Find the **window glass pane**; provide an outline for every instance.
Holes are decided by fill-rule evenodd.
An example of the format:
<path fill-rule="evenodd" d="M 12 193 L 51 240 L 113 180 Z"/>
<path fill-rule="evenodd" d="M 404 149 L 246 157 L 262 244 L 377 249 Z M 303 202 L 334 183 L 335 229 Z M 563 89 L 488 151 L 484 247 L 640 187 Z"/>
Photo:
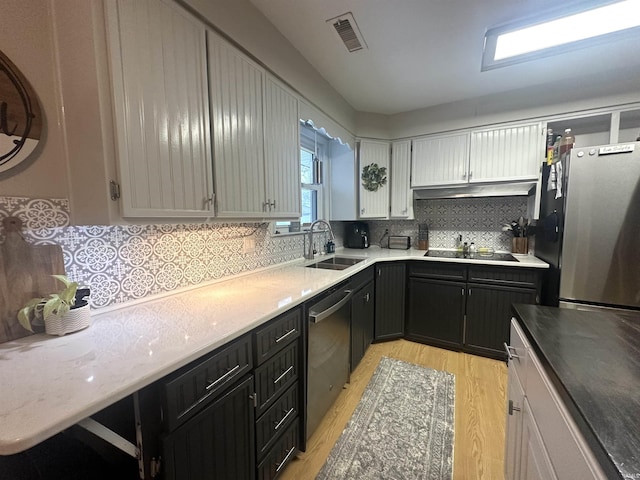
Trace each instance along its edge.
<path fill-rule="evenodd" d="M 302 209 L 301 224 L 309 224 L 316 220 L 317 212 L 316 206 L 317 204 L 317 191 L 309 189 L 302 188 L 301 194 L 302 198 Z"/>
<path fill-rule="evenodd" d="M 313 153 L 303 149 L 300 149 L 300 161 L 301 183 L 313 184 Z"/>

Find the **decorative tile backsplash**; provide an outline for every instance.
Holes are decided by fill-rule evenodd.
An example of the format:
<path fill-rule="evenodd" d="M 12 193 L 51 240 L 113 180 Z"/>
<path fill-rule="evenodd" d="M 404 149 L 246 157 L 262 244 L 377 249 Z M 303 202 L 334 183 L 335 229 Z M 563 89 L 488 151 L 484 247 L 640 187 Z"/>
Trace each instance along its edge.
<path fill-rule="evenodd" d="M 23 221 L 26 241 L 36 244 L 58 243 L 62 246 L 66 271 L 70 278 L 91 287 L 91 306 L 102 307 L 205 282 L 301 258 L 306 235 L 272 235 L 266 223 L 229 223 L 162 225 L 86 226 L 69 226 L 69 205 L 66 199 L 32 199 L 21 197 L 0 197 L 0 217 L 17 216 Z M 409 235 L 416 241 L 419 223 L 428 223 L 431 248 L 453 248 L 455 235 L 462 234 L 464 241 L 474 241 L 478 247 L 489 246 L 497 250 L 510 250 L 511 235 L 501 231 L 501 226 L 525 214 L 527 205 L 526 197 L 491 197 L 468 199 L 424 200 L 415 201 L 415 221 L 368 221 L 372 244 L 378 244 L 387 227 L 391 235 Z M 337 246 L 341 246 L 344 222 L 332 222 Z M 244 239 L 247 235 L 255 239 L 255 251 L 243 254 Z M 319 246 L 327 242 L 326 234 L 313 236 Z M 0 227 L 0 242 L 4 240 L 4 233 Z"/>
<path fill-rule="evenodd" d="M 368 221 L 372 244 L 379 244 L 387 227 L 390 235 L 410 235 L 415 245 L 417 241 L 418 224 L 426 223 L 429 228 L 429 240 L 430 248 L 455 248 L 455 235 L 462 234 L 463 241 L 474 242 L 477 247 L 491 247 L 497 250 L 510 251 L 512 235 L 501 230 L 502 225 L 527 214 L 527 197 L 521 196 L 497 197 L 421 200 L 414 201 L 415 220 Z"/>
<path fill-rule="evenodd" d="M 176 225 L 68 226 L 69 220 L 68 202 L 64 200 L 36 200 L 20 197 L 0 197 L 0 218 L 17 215 L 25 224 L 25 240 L 35 244 L 57 243 L 62 246 L 67 276 L 91 288 L 91 306 L 102 307 L 176 289 L 300 258 L 303 253 L 303 239 L 302 235 L 288 236 L 272 236 L 266 223 L 225 223 Z M 255 252 L 243 253 L 244 239 L 250 235 L 255 241 Z"/>

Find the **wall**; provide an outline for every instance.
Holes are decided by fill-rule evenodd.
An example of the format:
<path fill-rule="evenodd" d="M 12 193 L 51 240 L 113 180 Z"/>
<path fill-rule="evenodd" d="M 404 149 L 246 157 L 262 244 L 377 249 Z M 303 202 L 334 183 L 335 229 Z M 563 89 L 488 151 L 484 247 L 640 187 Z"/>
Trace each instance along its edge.
<path fill-rule="evenodd" d="M 37 192 L 42 197 L 66 197 L 68 193 L 64 139 L 62 134 L 57 80 L 55 76 L 55 63 L 51 19 L 51 10 L 49 1 L 37 0 L 2 0 L 0 7 L 2 14 L 2 26 L 0 30 L 0 48 L 25 76 L 38 95 L 44 116 L 43 135 L 39 145 L 28 160 L 8 171 L 0 173 L 0 195 L 23 195 Z"/>
<path fill-rule="evenodd" d="M 175 225 L 69 226 L 68 200 L 64 199 L 31 199 L 24 197 L 0 197 L 0 217 L 17 216 L 23 221 L 25 241 L 35 244 L 60 244 L 63 250 L 66 274 L 72 279 L 91 288 L 91 307 L 103 307 L 206 282 L 300 258 L 302 257 L 304 237 L 300 236 L 272 236 L 266 223 L 233 223 Z M 247 235 L 255 240 L 255 251 L 243 254 L 243 242 Z M 0 224 L 0 244 L 5 240 Z"/>
<path fill-rule="evenodd" d="M 416 247 L 417 239 L 418 225 L 426 223 L 429 229 L 429 248 L 455 248 L 455 236 L 462 233 L 463 241 L 474 242 L 477 247 L 490 247 L 497 251 L 510 251 L 512 235 L 501 230 L 503 225 L 526 215 L 527 207 L 527 197 L 523 196 L 470 198 L 450 199 L 420 200 L 414 201 L 414 210 L 415 220 L 391 220 L 369 221 L 371 243 L 378 246 L 387 228 L 390 235 L 408 235 L 412 237 L 412 244 Z M 387 239 L 383 239 L 382 246 L 386 246 Z M 533 242 L 528 249 L 533 250 Z"/>

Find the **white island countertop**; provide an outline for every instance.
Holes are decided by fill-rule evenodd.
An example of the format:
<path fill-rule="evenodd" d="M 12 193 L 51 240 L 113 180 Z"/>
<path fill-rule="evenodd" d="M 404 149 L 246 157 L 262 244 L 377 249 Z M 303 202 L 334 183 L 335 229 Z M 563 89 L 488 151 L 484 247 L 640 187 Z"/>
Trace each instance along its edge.
<path fill-rule="evenodd" d="M 546 263 L 530 255 L 514 255 L 519 262 L 484 261 L 480 259 L 440 259 L 424 256 L 424 250 L 389 250 L 372 247 L 365 250 L 341 249 L 336 254 L 366 259 L 343 271 L 303 268 L 310 261 L 300 260 L 137 303 L 92 312 L 92 325 L 85 330 L 61 337 L 39 334 L 0 344 L 0 455 L 9 455 L 29 448 L 206 354 L 377 262 L 403 260 L 443 261 L 534 268 L 549 268 Z M 317 256 L 316 261 L 328 257 Z"/>

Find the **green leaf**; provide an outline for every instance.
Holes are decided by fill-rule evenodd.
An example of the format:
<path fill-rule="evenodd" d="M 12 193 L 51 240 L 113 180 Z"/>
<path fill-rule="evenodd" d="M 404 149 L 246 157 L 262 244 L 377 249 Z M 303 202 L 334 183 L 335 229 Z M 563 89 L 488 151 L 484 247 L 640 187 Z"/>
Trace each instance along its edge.
<path fill-rule="evenodd" d="M 26 307 L 25 305 L 25 307 L 18 311 L 18 319 L 20 324 L 26 329 L 32 332 L 33 332 L 33 329 L 30 322 L 29 315 L 32 310 L 32 308 Z"/>
<path fill-rule="evenodd" d="M 59 314 L 59 310 L 61 305 L 63 305 L 59 297 L 50 298 L 46 303 L 44 307 L 43 314 L 44 320 L 48 317 L 53 313 Z"/>

